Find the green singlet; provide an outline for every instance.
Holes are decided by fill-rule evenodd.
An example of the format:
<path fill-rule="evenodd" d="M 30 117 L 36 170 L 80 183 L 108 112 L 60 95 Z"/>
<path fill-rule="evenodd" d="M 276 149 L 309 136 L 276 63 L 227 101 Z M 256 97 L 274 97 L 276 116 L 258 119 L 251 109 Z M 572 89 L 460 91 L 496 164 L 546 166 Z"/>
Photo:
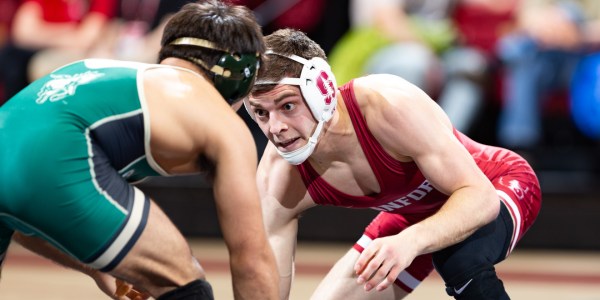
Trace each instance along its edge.
<path fill-rule="evenodd" d="M 117 265 L 137 240 L 145 226 L 150 204 L 149 199 L 128 182 L 138 181 L 147 176 L 167 175 L 152 158 L 149 150 L 150 126 L 142 86 L 142 74 L 145 69 L 166 66 L 97 59 L 89 59 L 67 65 L 32 83 L 0 108 L 0 260 L 5 255 L 12 233 L 16 230 L 28 235 L 38 236 L 94 268 L 107 271 Z"/>

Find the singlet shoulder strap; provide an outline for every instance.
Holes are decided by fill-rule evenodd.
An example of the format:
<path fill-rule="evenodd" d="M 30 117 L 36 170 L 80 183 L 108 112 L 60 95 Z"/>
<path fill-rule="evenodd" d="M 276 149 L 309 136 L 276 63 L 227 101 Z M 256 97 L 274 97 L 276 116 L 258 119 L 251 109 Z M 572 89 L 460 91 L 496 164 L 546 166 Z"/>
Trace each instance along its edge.
<path fill-rule="evenodd" d="M 417 167 L 414 163 L 404 163 L 397 160 L 388 154 L 380 143 L 373 135 L 369 129 L 363 114 L 357 101 L 353 88 L 354 80 L 339 88 L 342 95 L 351 120 L 356 132 L 358 140 L 370 164 L 381 184 L 383 182 L 379 176 L 386 176 L 383 174 L 379 174 L 379 172 L 388 172 L 386 170 L 396 173 L 398 172 L 402 173 L 407 168 Z M 381 189 L 384 189 L 383 183 Z"/>

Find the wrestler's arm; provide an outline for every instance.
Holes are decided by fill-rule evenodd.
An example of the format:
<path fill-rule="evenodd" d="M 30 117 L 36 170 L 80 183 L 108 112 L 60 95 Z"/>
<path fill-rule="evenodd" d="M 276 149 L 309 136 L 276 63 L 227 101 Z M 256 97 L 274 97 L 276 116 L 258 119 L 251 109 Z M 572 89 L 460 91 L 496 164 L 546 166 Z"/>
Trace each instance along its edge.
<path fill-rule="evenodd" d="M 258 168 L 257 177 L 258 188 L 262 199 L 263 216 L 269 241 L 274 251 L 278 266 L 280 285 L 280 299 L 288 299 L 294 272 L 294 257 L 296 245 L 298 225 L 298 218 L 301 213 L 311 207 L 315 206 L 314 202 L 310 199 L 296 168 L 285 161 L 277 154 L 273 145 L 269 143 L 266 148 Z"/>
<path fill-rule="evenodd" d="M 400 261 L 387 262 L 390 272 L 383 267 L 368 283 L 372 288 L 386 278 L 379 288 L 387 288 L 400 271 L 408 266 L 414 257 L 439 250 L 462 241 L 479 228 L 492 221 L 499 212 L 500 204 L 493 185 L 476 164 L 466 149 L 454 136 L 452 127 L 446 115 L 425 93 L 395 76 L 372 78 L 373 82 L 380 82 L 377 92 L 371 90 L 363 93 L 372 97 L 372 105 L 365 115 L 371 131 L 387 150 L 394 155 L 414 160 L 423 174 L 435 188 L 450 197 L 437 213 L 388 239 L 389 244 L 400 246 L 381 249 L 379 243 L 374 243 L 375 247 L 369 246 L 361 255 L 355 267 L 358 271 L 366 267 L 361 277 L 366 280 L 366 275 L 375 271 L 386 255 L 400 257 Z M 377 257 L 367 263 L 371 257 Z"/>
<path fill-rule="evenodd" d="M 233 290 L 235 299 L 276 299 L 278 295 L 278 277 L 273 252 L 267 240 L 263 223 L 261 206 L 256 183 L 257 154 L 255 144 L 249 129 L 243 121 L 221 96 L 211 83 L 196 73 L 176 70 L 168 68 L 146 70 L 144 87 L 147 105 L 150 112 L 152 133 L 151 140 L 152 155 L 160 166 L 170 174 L 181 174 L 202 171 L 211 171 L 214 199 L 221 231 L 229 253 Z"/>
<path fill-rule="evenodd" d="M 18 232 L 14 232 L 13 239 L 27 249 L 33 252 L 51 260 L 59 264 L 90 276 L 96 283 L 100 290 L 113 299 L 146 299 L 149 297 L 132 289 L 131 285 L 124 282 L 115 280 L 111 275 L 95 270 L 66 254 L 60 251 L 42 239 L 30 236 L 26 236 Z"/>
<path fill-rule="evenodd" d="M 232 274 L 234 282 L 234 294 L 236 299 L 276 299 L 278 295 L 278 281 L 275 258 L 267 239 L 263 223 L 261 205 L 256 183 L 256 174 L 257 156 L 254 143 L 251 135 L 243 121 L 230 109 L 236 121 L 231 123 L 220 120 L 220 126 L 225 126 L 227 132 L 220 129 L 215 137 L 218 141 L 212 140 L 207 150 L 207 155 L 217 162 L 216 169 L 216 175 L 213 188 L 222 232 L 230 253 Z"/>

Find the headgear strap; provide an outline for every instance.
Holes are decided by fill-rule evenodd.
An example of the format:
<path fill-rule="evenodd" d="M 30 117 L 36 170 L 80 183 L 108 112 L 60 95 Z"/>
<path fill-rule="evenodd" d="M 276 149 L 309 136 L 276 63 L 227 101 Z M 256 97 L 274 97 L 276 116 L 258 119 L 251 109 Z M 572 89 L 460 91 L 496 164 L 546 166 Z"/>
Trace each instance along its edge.
<path fill-rule="evenodd" d="M 182 37 L 176 39 L 168 44 L 173 45 L 183 45 L 194 46 L 211 49 L 228 53 L 232 52 L 221 48 L 217 46 L 213 43 L 207 40 L 191 37 Z M 214 65 L 210 67 L 202 60 L 197 58 L 191 57 L 186 58 L 200 65 L 204 68 L 218 75 L 225 77 L 231 77 L 231 72 L 218 65 Z"/>

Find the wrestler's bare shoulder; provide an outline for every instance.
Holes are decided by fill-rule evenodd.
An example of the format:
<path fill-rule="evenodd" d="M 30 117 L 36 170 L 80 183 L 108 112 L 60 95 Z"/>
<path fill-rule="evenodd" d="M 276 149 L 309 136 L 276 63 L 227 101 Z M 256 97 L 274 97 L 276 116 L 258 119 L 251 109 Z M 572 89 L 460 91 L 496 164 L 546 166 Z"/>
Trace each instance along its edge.
<path fill-rule="evenodd" d="M 191 70 L 181 68 L 166 66 L 159 66 L 155 67 L 150 67 L 144 71 L 144 83 L 146 87 L 154 87 L 155 90 L 162 90 L 169 91 L 169 93 L 175 95 L 187 92 L 192 89 L 198 88 L 203 90 L 210 86 L 212 88 L 212 84 L 203 77 Z"/>
<path fill-rule="evenodd" d="M 425 97 L 429 97 L 417 87 L 400 77 L 388 74 L 373 74 L 364 77 L 356 78 L 353 83 L 353 89 L 357 103 L 361 106 L 361 109 L 371 109 L 378 107 L 385 110 L 389 109 L 387 104 L 390 103 L 394 106 L 399 106 L 408 105 L 418 98 Z"/>

